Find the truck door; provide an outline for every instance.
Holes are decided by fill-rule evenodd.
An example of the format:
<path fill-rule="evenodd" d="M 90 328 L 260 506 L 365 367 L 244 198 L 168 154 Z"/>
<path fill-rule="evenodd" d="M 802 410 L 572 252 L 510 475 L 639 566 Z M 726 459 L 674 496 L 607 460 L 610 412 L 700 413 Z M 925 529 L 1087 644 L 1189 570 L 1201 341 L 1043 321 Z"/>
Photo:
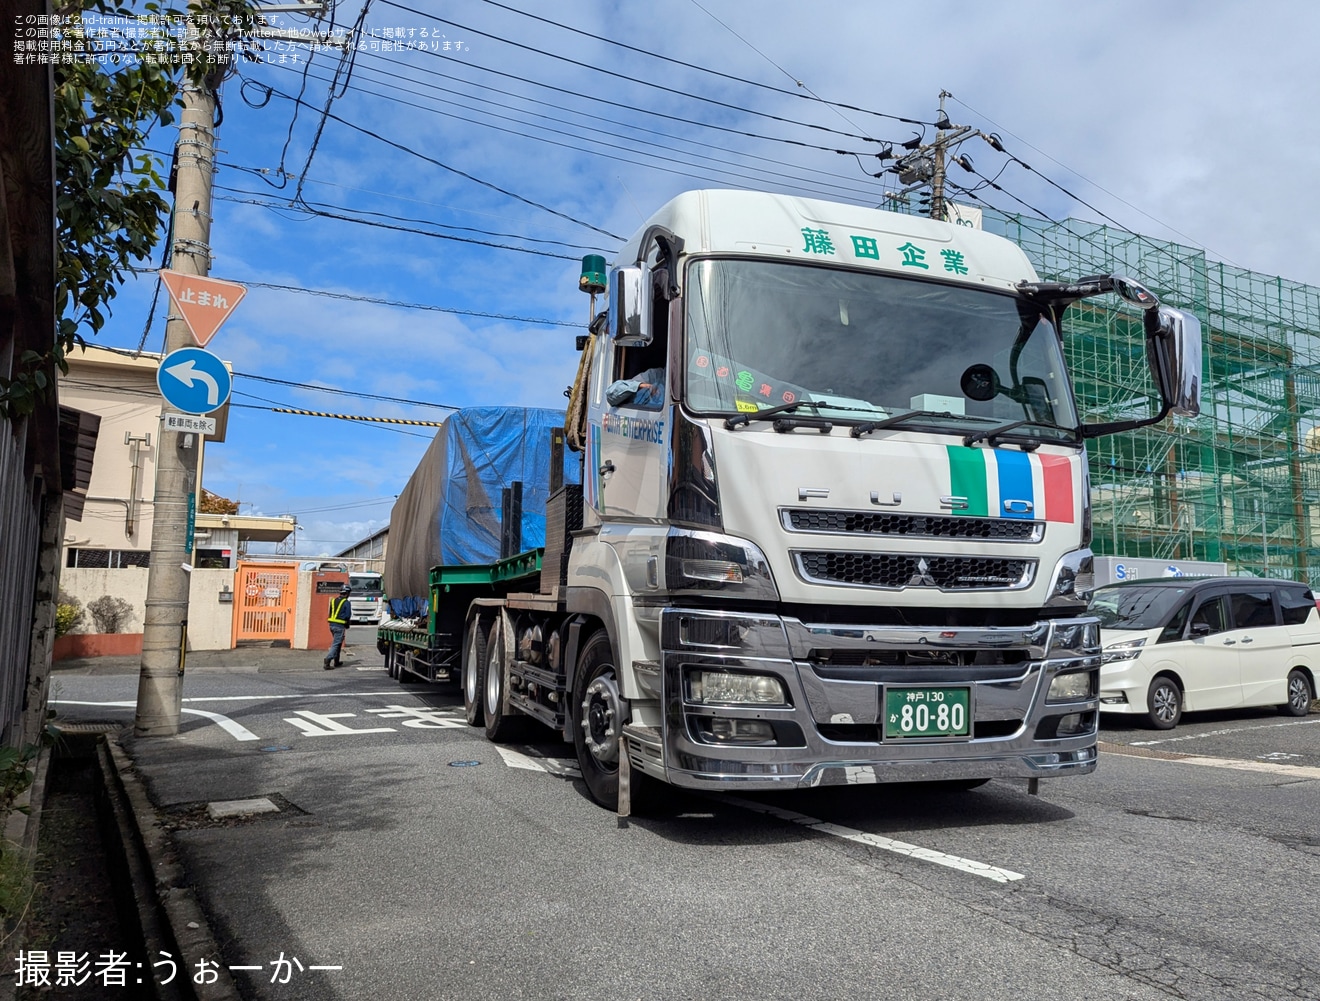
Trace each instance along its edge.
<path fill-rule="evenodd" d="M 654 343 L 642 349 L 608 345 L 603 367 L 606 373 L 600 397 L 593 400 L 590 417 L 593 449 L 587 475 L 596 477 L 595 507 L 603 518 L 624 519 L 659 519 L 665 514 L 671 411 L 668 400 L 670 388 L 664 346 Z M 626 387 L 635 382 L 638 388 L 630 392 Z"/>

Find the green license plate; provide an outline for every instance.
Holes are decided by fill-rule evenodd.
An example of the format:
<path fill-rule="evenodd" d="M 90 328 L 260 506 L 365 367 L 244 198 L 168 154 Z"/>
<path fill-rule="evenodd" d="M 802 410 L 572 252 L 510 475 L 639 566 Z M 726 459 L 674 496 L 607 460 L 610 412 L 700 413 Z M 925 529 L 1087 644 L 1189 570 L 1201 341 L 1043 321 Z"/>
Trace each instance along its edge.
<path fill-rule="evenodd" d="M 884 692 L 884 739 L 947 737 L 970 737 L 970 689 L 966 686 L 946 688 L 912 687 L 887 687 Z"/>

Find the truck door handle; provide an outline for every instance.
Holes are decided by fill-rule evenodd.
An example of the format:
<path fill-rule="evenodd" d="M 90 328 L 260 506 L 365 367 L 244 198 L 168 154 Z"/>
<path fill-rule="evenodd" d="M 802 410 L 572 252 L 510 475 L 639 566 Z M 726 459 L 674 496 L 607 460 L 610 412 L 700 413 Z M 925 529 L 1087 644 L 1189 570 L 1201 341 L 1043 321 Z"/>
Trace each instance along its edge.
<path fill-rule="evenodd" d="M 611 474 L 616 469 L 612 461 L 613 460 L 606 460 L 599 468 L 599 474 L 603 476 Z"/>

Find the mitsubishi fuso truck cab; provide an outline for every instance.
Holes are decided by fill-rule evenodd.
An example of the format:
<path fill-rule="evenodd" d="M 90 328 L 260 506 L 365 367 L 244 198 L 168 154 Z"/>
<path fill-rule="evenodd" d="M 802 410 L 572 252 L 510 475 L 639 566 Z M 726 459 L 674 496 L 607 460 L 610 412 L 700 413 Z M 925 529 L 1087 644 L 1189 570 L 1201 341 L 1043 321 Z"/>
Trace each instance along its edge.
<path fill-rule="evenodd" d="M 410 587 L 430 616 L 418 640 L 380 639 L 388 662 L 428 677 L 461 675 L 467 719 L 502 741 L 528 716 L 573 742 L 586 785 L 597 802 L 626 811 L 648 779 L 690 788 L 763 790 L 895 781 L 940 781 L 972 786 L 990 778 L 1082 775 L 1096 768 L 1100 630 L 1086 610 L 1093 579 L 1086 439 L 1199 412 L 1200 324 L 1123 275 L 1043 282 L 1016 244 L 986 232 L 910 215 L 762 192 L 706 190 L 683 193 L 659 209 L 625 245 L 607 279 L 603 259 L 587 258 L 579 288 L 608 299 L 586 334 L 561 438 L 580 455 L 580 487 L 551 470 L 542 548 L 482 565 L 433 565 L 428 581 L 386 583 L 393 600 Z M 1148 355 L 1154 400 L 1136 399 L 1119 420 L 1088 424 L 1079 413 L 1065 365 L 1060 319 L 1071 302 L 1107 293 L 1121 304 L 1117 322 Z M 394 526 L 435 486 L 410 481 L 391 518 L 391 558 L 411 552 Z"/>

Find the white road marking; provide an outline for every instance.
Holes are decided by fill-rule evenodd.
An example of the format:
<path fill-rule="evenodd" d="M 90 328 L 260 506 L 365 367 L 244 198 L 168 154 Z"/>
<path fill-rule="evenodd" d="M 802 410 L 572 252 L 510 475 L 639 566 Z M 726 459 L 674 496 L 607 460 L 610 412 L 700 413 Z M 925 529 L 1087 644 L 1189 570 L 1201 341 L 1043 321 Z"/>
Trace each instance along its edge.
<path fill-rule="evenodd" d="M 1232 759 L 1180 753 L 1172 757 L 1156 757 L 1143 755 L 1133 751 L 1124 752 L 1123 745 L 1103 747 L 1103 752 L 1124 755 L 1148 761 L 1159 761 L 1176 764 L 1187 764 L 1269 774 L 1300 780 L 1320 779 L 1320 767 L 1281 764 L 1268 761 Z M 1175 752 L 1165 752 L 1171 755 Z"/>
<path fill-rule="evenodd" d="M 736 797 L 715 795 L 714 799 L 748 810 L 773 816 L 835 837 L 962 871 L 998 882 L 1005 883 L 1025 879 L 1024 875 L 1010 870 L 916 845 L 834 824 L 795 812 Z"/>
<path fill-rule="evenodd" d="M 276 700 L 326 698 L 345 698 L 363 696 L 387 696 L 398 697 L 401 693 L 396 689 L 391 691 L 373 692 L 306 693 L 300 694 L 265 694 L 201 697 L 183 698 L 183 702 L 262 701 Z"/>
<path fill-rule="evenodd" d="M 493 745 L 508 767 L 542 772 L 560 777 L 577 778 L 582 775 L 576 760 L 548 757 L 535 757 L 502 745 Z"/>
<path fill-rule="evenodd" d="M 1182 742 L 1223 735 L 1228 735 L 1255 730 L 1315 724 L 1320 723 L 1320 718 L 1315 718 L 1251 726 L 1230 728 L 1146 741 L 1135 741 L 1129 742 L 1129 746 L 1138 747 L 1144 747 L 1176 742 Z"/>
<path fill-rule="evenodd" d="M 295 716 L 283 719 L 303 731 L 303 736 L 344 735 L 389 732 L 397 732 L 395 727 L 364 728 L 354 729 L 337 722 L 337 719 L 356 716 L 351 712 L 323 714 L 307 711 L 295 711 Z"/>
<path fill-rule="evenodd" d="M 233 720 L 221 714 L 196 709 L 182 708 L 181 712 L 206 718 L 215 723 L 239 741 L 255 741 L 260 739 L 255 733 Z M 137 704 L 135 700 L 131 701 L 97 702 L 57 699 L 52 699 L 51 704 L 54 704 L 131 708 L 135 709 Z"/>

